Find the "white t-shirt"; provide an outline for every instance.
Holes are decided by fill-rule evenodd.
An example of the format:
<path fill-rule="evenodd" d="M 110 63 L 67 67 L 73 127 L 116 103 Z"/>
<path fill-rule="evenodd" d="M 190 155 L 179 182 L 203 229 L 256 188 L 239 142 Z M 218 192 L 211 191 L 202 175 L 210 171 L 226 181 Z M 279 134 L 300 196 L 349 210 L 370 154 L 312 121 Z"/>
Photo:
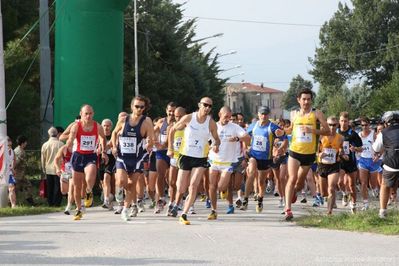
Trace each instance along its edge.
<path fill-rule="evenodd" d="M 231 122 L 225 125 L 221 125 L 219 121 L 217 124 L 218 137 L 219 136 L 221 143 L 219 147 L 219 153 L 214 153 L 212 149 L 209 153 L 209 159 L 216 162 L 238 162 L 237 151 L 237 147 L 240 143 L 236 141 L 232 142 L 228 140 L 232 137 L 242 137 L 246 134 L 245 130 L 238 125 Z"/>
<path fill-rule="evenodd" d="M 381 151 L 383 148 L 383 140 L 382 133 L 379 133 L 375 141 L 372 145 L 373 151 L 377 152 L 381 152 Z M 386 170 L 392 172 L 399 172 L 399 169 L 395 169 L 388 166 L 384 164 L 383 167 Z"/>

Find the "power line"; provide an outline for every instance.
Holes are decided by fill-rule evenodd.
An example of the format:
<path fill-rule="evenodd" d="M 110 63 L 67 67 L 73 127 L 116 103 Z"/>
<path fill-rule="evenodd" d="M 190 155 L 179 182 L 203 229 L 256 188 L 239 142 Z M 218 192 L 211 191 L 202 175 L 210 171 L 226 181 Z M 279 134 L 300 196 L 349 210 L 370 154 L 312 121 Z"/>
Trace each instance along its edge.
<path fill-rule="evenodd" d="M 187 16 L 183 16 L 185 17 L 193 19 L 207 20 L 220 21 L 231 22 L 246 23 L 265 24 L 273 25 L 288 26 L 310 27 L 321 27 L 322 25 L 313 24 L 299 23 L 291 23 L 281 22 L 265 21 L 251 20 L 231 19 L 223 18 L 203 17 L 199 17 Z"/>

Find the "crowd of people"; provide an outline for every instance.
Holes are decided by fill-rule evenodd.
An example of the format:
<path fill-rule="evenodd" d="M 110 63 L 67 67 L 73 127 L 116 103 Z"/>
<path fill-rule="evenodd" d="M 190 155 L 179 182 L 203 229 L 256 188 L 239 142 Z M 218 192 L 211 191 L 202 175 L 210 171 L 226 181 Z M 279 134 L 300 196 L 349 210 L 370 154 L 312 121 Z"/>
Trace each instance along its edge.
<path fill-rule="evenodd" d="M 93 119 L 94 111 L 88 103 L 82 106 L 79 117 L 62 132 L 54 128 L 49 128 L 49 139 L 42 147 L 42 168 L 48 183 L 48 205 L 59 206 L 63 195 L 67 195 L 68 202 L 64 213 L 70 215 L 75 204 L 74 220 L 80 220 L 88 207 L 93 206 L 93 189 L 99 175 L 102 191 L 102 207 L 119 214 L 124 221 L 128 221 L 144 210 L 145 196 L 150 200 L 149 208 L 154 209 L 155 214 L 164 213 L 171 217 L 178 217 L 181 224 L 190 225 L 188 215 L 195 213 L 194 203 L 199 195 L 210 210 L 208 220 L 215 220 L 218 216 L 218 195 L 228 203 L 227 214 L 233 214 L 237 208 L 242 211 L 249 209 L 249 198 L 252 194 L 256 202 L 255 211 L 260 214 L 263 210 L 263 199 L 267 191 L 279 198 L 279 206 L 288 222 L 294 217 L 292 206 L 306 186 L 312 195 L 314 208 L 326 203 L 327 214 L 331 215 L 337 204 L 336 193 L 342 193 L 342 205 L 352 212 L 369 209 L 369 189 L 380 198 L 380 218 L 386 218 L 388 204 L 396 201 L 399 175 L 399 112 L 386 112 L 375 130 L 370 127 L 370 119 L 361 117 L 361 132 L 351 126 L 348 112 L 340 112 L 339 117 L 331 116 L 326 118 L 322 112 L 312 107 L 313 94 L 311 90 L 303 89 L 296 95 L 300 108 L 291 112 L 290 119 L 269 120 L 270 110 L 267 106 L 259 106 L 257 118 L 247 125 L 242 113 L 233 113 L 226 105 L 219 110 L 217 121 L 213 120 L 211 113 L 213 103 L 211 98 L 205 97 L 198 102 L 198 111 L 187 114 L 185 108 L 171 102 L 166 106 L 166 117 L 153 119 L 146 115 L 149 107 L 149 99 L 140 95 L 131 100 L 131 114 L 121 112 L 114 128 L 111 119 L 104 119 L 100 125 Z M 18 146 L 10 160 L 10 204 L 15 207 L 15 183 L 23 182 L 20 164 L 26 139 L 17 139 Z M 356 184 L 360 184 L 361 205 L 357 200 Z M 32 199 L 30 194 L 25 199 Z M 307 202 L 305 197 L 300 202 Z"/>

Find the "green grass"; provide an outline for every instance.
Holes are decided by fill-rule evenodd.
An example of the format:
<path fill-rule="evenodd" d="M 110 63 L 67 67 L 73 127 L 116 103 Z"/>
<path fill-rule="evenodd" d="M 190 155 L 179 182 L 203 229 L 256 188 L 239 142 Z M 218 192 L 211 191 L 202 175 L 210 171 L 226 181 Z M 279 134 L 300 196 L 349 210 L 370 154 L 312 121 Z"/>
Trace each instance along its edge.
<path fill-rule="evenodd" d="M 8 208 L 10 207 L 4 208 L 0 208 L 0 217 L 15 216 L 35 215 L 42 214 L 46 213 L 59 212 L 63 210 L 63 207 L 58 207 L 38 206 L 34 207 L 26 206 L 19 206 L 15 208 Z"/>
<path fill-rule="evenodd" d="M 356 214 L 344 213 L 336 214 L 329 216 L 314 212 L 296 219 L 297 224 L 306 227 L 322 228 L 329 229 L 349 231 L 366 232 L 388 235 L 399 235 L 399 210 L 389 210 L 388 215 L 386 219 L 380 219 L 378 216 L 378 210 L 373 209 L 365 212 L 360 212 Z"/>

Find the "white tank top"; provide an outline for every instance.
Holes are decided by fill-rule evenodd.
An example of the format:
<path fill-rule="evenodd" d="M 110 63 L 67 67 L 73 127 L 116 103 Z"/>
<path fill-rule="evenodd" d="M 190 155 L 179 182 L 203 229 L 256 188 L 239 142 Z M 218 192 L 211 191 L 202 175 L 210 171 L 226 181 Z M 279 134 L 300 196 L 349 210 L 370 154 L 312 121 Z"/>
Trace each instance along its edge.
<path fill-rule="evenodd" d="M 362 132 L 359 133 L 360 138 L 361 137 L 363 145 L 362 146 L 363 150 L 360 155 L 361 157 L 366 158 L 373 158 L 373 154 L 374 154 L 372 147 L 372 145 L 374 142 L 374 131 L 370 131 L 369 135 L 365 137 L 364 138 Z"/>
<path fill-rule="evenodd" d="M 207 158 L 209 150 L 209 146 L 208 141 L 210 137 L 210 133 L 209 126 L 211 117 L 208 115 L 204 123 L 199 123 L 197 120 L 197 111 L 192 114 L 191 120 L 184 130 L 184 137 L 182 141 L 181 148 L 181 154 L 187 156 L 198 158 Z"/>

